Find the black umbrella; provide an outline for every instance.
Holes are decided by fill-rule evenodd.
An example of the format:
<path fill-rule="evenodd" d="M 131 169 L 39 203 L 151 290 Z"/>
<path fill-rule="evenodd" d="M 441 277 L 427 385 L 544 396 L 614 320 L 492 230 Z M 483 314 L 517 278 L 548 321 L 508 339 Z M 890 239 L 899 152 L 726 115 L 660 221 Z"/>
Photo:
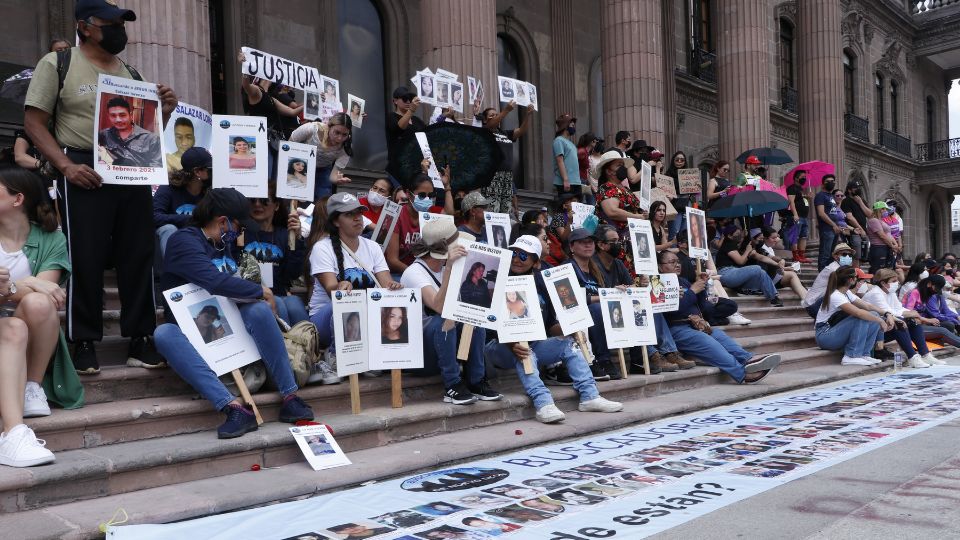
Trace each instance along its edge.
<path fill-rule="evenodd" d="M 4 98 L 22 105 L 24 103 L 28 88 L 32 79 L 34 68 L 27 68 L 3 81 L 0 87 L 0 97 Z"/>
<path fill-rule="evenodd" d="M 793 160 L 783 149 L 768 147 L 762 147 L 749 150 L 744 152 L 737 157 L 736 161 L 740 163 L 744 163 L 748 157 L 753 156 L 759 159 L 763 165 L 780 165 L 793 162 Z"/>
<path fill-rule="evenodd" d="M 709 217 L 717 218 L 752 217 L 787 208 L 788 200 L 778 193 L 770 191 L 743 191 L 731 196 L 722 198 L 716 201 L 708 212 Z"/>
<path fill-rule="evenodd" d="M 435 164 L 441 171 L 449 165 L 451 172 L 451 189 L 469 191 L 488 186 L 503 160 L 503 154 L 490 130 L 456 123 L 444 122 L 428 126 L 425 131 Z M 388 168 L 391 173 L 404 186 L 408 186 L 421 171 L 420 164 L 424 157 L 413 132 L 406 134 L 400 143 Z"/>

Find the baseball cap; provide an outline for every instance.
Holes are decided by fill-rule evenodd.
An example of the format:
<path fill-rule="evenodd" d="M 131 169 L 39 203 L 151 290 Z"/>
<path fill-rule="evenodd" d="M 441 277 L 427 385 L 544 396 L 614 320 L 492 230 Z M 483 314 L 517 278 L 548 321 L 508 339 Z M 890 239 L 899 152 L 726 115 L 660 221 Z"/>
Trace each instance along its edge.
<path fill-rule="evenodd" d="M 878 210 L 889 209 L 889 207 L 886 202 L 882 201 L 876 201 L 873 205 L 873 210 Z"/>
<path fill-rule="evenodd" d="M 412 91 L 406 86 L 401 86 L 396 88 L 393 92 L 393 99 L 411 98 L 416 97 L 416 93 Z"/>
<path fill-rule="evenodd" d="M 461 203 L 461 211 L 465 212 L 477 206 L 489 206 L 492 202 L 491 200 L 486 198 L 478 191 L 474 191 L 467 194 L 463 199 Z"/>
<path fill-rule="evenodd" d="M 421 239 L 426 251 L 421 254 L 421 256 L 429 253 L 432 258 L 444 260 L 448 258 L 448 252 L 449 246 L 457 240 L 459 235 L 455 224 L 449 220 L 433 220 L 425 222 L 421 232 Z"/>
<path fill-rule="evenodd" d="M 219 320 L 221 319 L 219 311 L 216 307 L 211 305 L 207 305 L 200 310 L 199 314 L 209 314 L 215 317 L 215 320 Z"/>
<path fill-rule="evenodd" d="M 350 212 L 359 208 L 366 210 L 369 208 L 359 203 L 359 201 L 353 194 L 344 192 L 331 195 L 326 203 L 326 207 L 328 215 L 332 215 L 335 213 L 343 213 Z"/>
<path fill-rule="evenodd" d="M 832 252 L 832 254 L 836 254 L 842 251 L 848 251 L 852 253 L 854 250 L 846 243 L 839 243 L 834 248 Z"/>
<path fill-rule="evenodd" d="M 856 268 L 856 275 L 858 279 L 869 279 L 873 278 L 873 274 L 868 273 L 863 271 L 861 268 Z"/>
<path fill-rule="evenodd" d="M 574 242 L 587 239 L 594 239 L 593 235 L 585 228 L 579 228 L 572 231 L 569 235 L 567 241 L 571 244 Z"/>
<path fill-rule="evenodd" d="M 212 155 L 205 149 L 200 147 L 194 146 L 185 151 L 181 158 L 181 163 L 184 171 L 193 171 L 194 168 L 212 167 Z"/>
<path fill-rule="evenodd" d="M 125 21 L 136 21 L 136 13 L 131 10 L 118 7 L 115 0 L 77 0 L 75 4 L 75 20 L 85 20 L 91 17 L 96 17 L 109 20 L 118 19 L 122 19 Z"/>
<path fill-rule="evenodd" d="M 260 228 L 258 223 L 250 217 L 250 203 L 240 192 L 233 188 L 215 188 L 209 190 L 206 196 L 211 199 L 211 208 L 213 216 L 224 216 L 239 221 L 241 226 L 245 231 L 253 233 L 259 232 Z"/>
<path fill-rule="evenodd" d="M 755 156 L 751 155 L 745 160 L 745 164 L 750 165 L 761 165 L 761 161 Z"/>
<path fill-rule="evenodd" d="M 542 255 L 542 244 L 539 239 L 531 235 L 521 235 L 508 247 L 519 249 L 534 255 L 539 259 Z"/>

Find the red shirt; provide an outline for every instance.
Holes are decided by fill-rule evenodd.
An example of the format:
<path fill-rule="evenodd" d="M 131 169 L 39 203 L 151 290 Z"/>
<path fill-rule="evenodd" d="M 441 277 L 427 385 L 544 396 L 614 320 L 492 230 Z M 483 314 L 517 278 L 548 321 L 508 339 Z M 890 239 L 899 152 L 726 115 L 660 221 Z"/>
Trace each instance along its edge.
<path fill-rule="evenodd" d="M 585 183 L 589 183 L 589 151 L 585 148 L 578 148 L 577 151 L 579 170 L 580 179 Z"/>
<path fill-rule="evenodd" d="M 371 204 L 366 197 L 360 197 L 359 200 L 360 204 L 368 208 L 369 209 L 363 212 L 363 216 L 365 217 L 374 223 L 374 226 L 378 222 L 381 214 L 384 207 L 377 207 Z"/>
<path fill-rule="evenodd" d="M 419 218 L 419 214 L 415 214 L 411 217 L 411 212 L 406 208 L 402 208 L 397 223 L 394 236 L 399 242 L 399 258 L 404 264 L 409 265 L 413 263 L 415 258 L 410 251 L 410 246 L 420 238 Z M 429 213 L 443 214 L 443 207 L 437 206 L 430 207 Z"/>

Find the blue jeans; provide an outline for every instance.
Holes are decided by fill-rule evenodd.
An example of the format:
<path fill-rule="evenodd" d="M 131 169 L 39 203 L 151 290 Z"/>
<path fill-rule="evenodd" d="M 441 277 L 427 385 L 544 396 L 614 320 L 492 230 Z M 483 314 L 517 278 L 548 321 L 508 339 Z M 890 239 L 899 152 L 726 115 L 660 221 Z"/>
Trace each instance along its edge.
<path fill-rule="evenodd" d="M 832 252 L 836 238 L 836 234 L 832 228 L 819 227 L 820 238 L 819 242 L 818 263 L 818 272 L 831 263 L 832 259 Z"/>
<path fill-rule="evenodd" d="M 318 331 L 318 336 L 320 347 L 325 348 L 330 347 L 332 351 L 334 344 L 334 333 L 332 313 L 332 303 L 328 302 L 320 306 L 317 312 L 309 316 L 309 320 L 314 323 Z"/>
<path fill-rule="evenodd" d="M 588 335 L 593 351 L 595 358 L 595 362 L 602 363 L 610 363 L 610 351 L 607 343 L 605 330 L 602 319 L 601 303 L 597 302 L 589 305 L 588 307 L 594 323 L 588 330 Z"/>
<path fill-rule="evenodd" d="M 808 238 L 809 230 L 808 219 L 802 217 L 794 221 L 792 215 L 786 217 L 783 221 L 781 237 L 783 238 L 783 244 L 785 249 L 792 249 L 794 244 L 788 244 L 786 237 L 786 231 L 796 223 L 800 224 L 797 238 L 799 244 L 799 240 Z"/>
<path fill-rule="evenodd" d="M 938 338 L 942 340 L 946 343 L 955 347 L 960 347 L 960 337 L 946 329 L 942 327 L 938 326 L 923 325 L 922 327 L 925 337 L 930 337 L 936 339 Z"/>
<path fill-rule="evenodd" d="M 662 313 L 655 313 L 654 318 L 657 340 L 657 344 L 652 346 L 658 352 L 665 355 L 672 352 L 678 352 L 678 348 L 671 333 L 669 325 Z"/>
<path fill-rule="evenodd" d="M 870 357 L 876 343 L 883 340 L 883 333 L 879 323 L 864 320 L 852 316 L 848 316 L 837 324 L 832 326 L 822 323 L 816 327 L 816 342 L 821 349 L 835 351 L 843 349 L 845 355 L 851 357 Z"/>
<path fill-rule="evenodd" d="M 702 362 L 715 366 L 730 376 L 739 383 L 743 381 L 745 375 L 744 366 L 754 355 L 744 349 L 720 329 L 714 327 L 711 335 L 694 329 L 687 324 L 682 323 L 670 327 L 670 331 L 679 350 L 685 355 L 694 356 Z"/>
<path fill-rule="evenodd" d="M 913 356 L 918 353 L 922 355 L 930 353 L 926 343 L 922 326 L 918 325 L 909 325 L 904 329 L 897 329 L 886 332 L 884 335 L 884 341 L 895 339 L 908 358 Z"/>
<path fill-rule="evenodd" d="M 719 269 L 722 284 L 726 287 L 737 288 L 746 288 L 762 291 L 765 297 L 770 301 L 777 296 L 777 289 L 770 277 L 760 265 L 746 265 L 748 266 L 738 267 L 727 266 Z"/>
<path fill-rule="evenodd" d="M 875 273 L 882 268 L 892 267 L 892 258 L 890 246 L 880 244 L 882 245 L 871 245 L 869 249 L 869 273 Z"/>
<path fill-rule="evenodd" d="M 329 197 L 334 191 L 334 187 L 332 182 L 330 179 L 334 165 L 323 168 L 316 168 L 315 183 L 314 203 L 324 197 Z"/>
<path fill-rule="evenodd" d="M 581 402 L 589 401 L 600 396 L 590 368 L 583 356 L 574 347 L 573 339 L 565 337 L 553 337 L 545 340 L 530 343 L 533 373 L 528 375 L 524 371 L 522 362 L 516 358 L 508 346 L 492 340 L 487 343 L 484 350 L 486 356 L 496 367 L 504 369 L 515 368 L 524 389 L 533 402 L 535 409 L 539 409 L 544 406 L 553 403 L 553 397 L 539 376 L 539 369 L 562 361 L 573 381 L 573 386 L 579 394 Z"/>
<path fill-rule="evenodd" d="M 275 300 L 278 316 L 288 324 L 292 326 L 300 322 L 308 319 L 307 311 L 301 298 L 297 296 L 276 296 Z"/>
<path fill-rule="evenodd" d="M 156 234 L 158 238 L 161 258 L 164 256 L 167 243 L 170 237 L 179 230 L 177 226 L 172 224 L 166 224 L 156 229 Z"/>
<path fill-rule="evenodd" d="M 685 211 L 681 210 L 674 219 L 668 225 L 668 237 L 671 241 L 676 237 L 679 232 L 680 231 L 686 228 Z"/>
<path fill-rule="evenodd" d="M 431 316 L 423 318 L 424 354 L 424 368 L 409 370 L 411 374 L 418 376 L 431 376 L 439 373 L 443 379 L 444 387 L 448 389 L 461 382 L 461 372 L 457 356 L 459 340 L 463 325 L 458 323 L 446 333 L 442 329 L 444 319 L 439 316 Z M 475 326 L 467 361 L 464 370 L 468 385 L 475 385 L 481 382 L 486 376 L 484 359 L 485 329 Z"/>
<path fill-rule="evenodd" d="M 215 409 L 220 410 L 236 398 L 227 389 L 214 372 L 191 344 L 178 325 L 167 323 L 156 328 L 154 335 L 156 347 L 177 374 L 214 405 Z M 282 335 L 269 307 L 264 301 L 239 305 L 241 317 L 247 330 L 253 338 L 269 373 L 283 396 L 293 394 L 298 388 L 296 384 Z"/>

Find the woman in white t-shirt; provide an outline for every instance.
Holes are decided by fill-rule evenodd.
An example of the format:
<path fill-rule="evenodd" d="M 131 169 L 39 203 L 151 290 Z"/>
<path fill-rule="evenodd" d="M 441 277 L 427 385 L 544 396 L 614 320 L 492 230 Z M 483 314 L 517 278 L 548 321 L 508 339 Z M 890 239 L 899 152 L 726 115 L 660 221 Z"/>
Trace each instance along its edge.
<path fill-rule="evenodd" d="M 868 366 L 876 364 L 881 361 L 870 357 L 875 343 L 883 340 L 884 333 L 894 327 L 894 316 L 890 313 L 858 298 L 850 289 L 857 284 L 856 270 L 851 266 L 840 266 L 829 278 L 822 305 L 817 314 L 815 326 L 816 342 L 821 349 L 830 350 L 845 350 L 841 365 L 859 365 Z M 883 313 L 883 317 L 879 317 L 871 312 Z"/>
<path fill-rule="evenodd" d="M 336 375 L 332 307 L 330 294 L 335 291 L 348 291 L 379 287 L 397 290 L 403 287 L 391 278 L 383 253 L 377 243 L 361 236 L 363 229 L 363 211 L 367 210 L 352 193 L 339 193 L 331 196 L 326 203 L 327 217 L 326 228 L 328 235 L 310 246 L 309 266 L 312 278 L 309 308 L 310 319 L 317 327 L 321 347 L 328 347 L 327 358 L 317 364 L 311 377 L 311 382 L 319 379 L 325 384 L 335 384 L 341 381 Z"/>
<path fill-rule="evenodd" d="M 440 316 L 451 278 L 453 263 L 467 254 L 465 248 L 456 243 L 458 232 L 452 221 L 434 220 L 424 224 L 421 237 L 409 247 L 415 259 L 402 274 L 401 281 L 404 287 L 420 290 L 424 308 L 423 332 L 424 338 L 424 367 L 418 374 L 429 375 L 440 374 L 445 385 L 444 402 L 462 405 L 473 403 L 478 400 L 490 401 L 499 400 L 502 396 L 487 383 L 484 358 L 485 329 L 474 326 L 469 354 L 461 377 L 457 356 L 459 341 L 463 325 L 458 323 L 445 328 L 445 320 Z"/>

